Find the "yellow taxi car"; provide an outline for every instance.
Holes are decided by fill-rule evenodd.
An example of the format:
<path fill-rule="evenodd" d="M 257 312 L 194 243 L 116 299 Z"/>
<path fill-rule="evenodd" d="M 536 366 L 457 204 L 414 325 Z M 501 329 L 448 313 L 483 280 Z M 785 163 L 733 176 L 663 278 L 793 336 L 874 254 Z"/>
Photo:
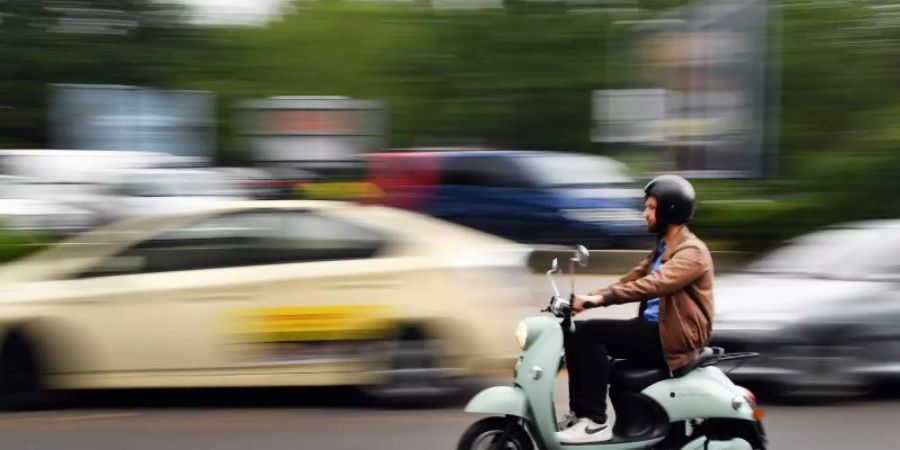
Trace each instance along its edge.
<path fill-rule="evenodd" d="M 379 400 L 436 400 L 458 391 L 462 380 L 511 368 L 517 349 L 513 331 L 518 320 L 536 309 L 525 265 L 529 249 L 505 240 L 406 211 L 345 203 L 304 201 L 257 201 L 214 206 L 190 213 L 130 219 L 97 229 L 8 266 L 0 274 L 0 398 L 12 404 L 47 389 L 56 390 L 122 388 L 356 385 Z"/>

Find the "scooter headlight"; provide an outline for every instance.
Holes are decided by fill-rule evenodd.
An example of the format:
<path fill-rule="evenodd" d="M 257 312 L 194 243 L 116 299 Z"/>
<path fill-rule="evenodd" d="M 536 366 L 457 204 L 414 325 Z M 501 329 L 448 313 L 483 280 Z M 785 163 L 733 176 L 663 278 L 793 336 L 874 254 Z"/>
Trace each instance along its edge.
<path fill-rule="evenodd" d="M 523 350 L 527 342 L 528 332 L 527 326 L 525 321 L 520 321 L 517 327 L 516 334 L 516 338 L 519 346 Z"/>

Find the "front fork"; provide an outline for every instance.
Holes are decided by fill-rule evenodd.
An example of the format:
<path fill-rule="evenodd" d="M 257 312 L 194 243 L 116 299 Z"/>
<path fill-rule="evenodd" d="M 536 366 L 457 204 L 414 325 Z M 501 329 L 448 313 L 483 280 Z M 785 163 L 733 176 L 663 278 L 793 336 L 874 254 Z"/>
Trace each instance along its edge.
<path fill-rule="evenodd" d="M 514 428 L 518 425 L 522 425 L 522 418 L 517 416 L 507 415 L 507 423 L 501 436 L 493 442 L 489 449 L 490 450 L 504 450 L 504 446 L 508 439 L 510 434 Z"/>

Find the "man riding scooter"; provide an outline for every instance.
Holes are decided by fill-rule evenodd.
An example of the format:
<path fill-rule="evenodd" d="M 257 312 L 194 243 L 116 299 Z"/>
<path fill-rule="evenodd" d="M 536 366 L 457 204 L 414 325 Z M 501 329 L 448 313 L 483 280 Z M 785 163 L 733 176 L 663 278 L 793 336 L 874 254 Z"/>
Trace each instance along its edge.
<path fill-rule="evenodd" d="M 645 217 L 649 231 L 658 234 L 657 246 L 644 261 L 613 285 L 573 297 L 572 312 L 577 313 L 589 308 L 634 302 L 640 302 L 638 317 L 630 320 L 590 320 L 578 322 L 575 333 L 565 339 L 566 364 L 569 376 L 570 413 L 563 418 L 557 437 L 563 444 L 582 444 L 603 442 L 614 438 L 606 410 L 610 358 L 620 358 L 654 367 L 666 367 L 671 374 L 694 360 L 710 339 L 713 313 L 712 293 L 714 274 L 712 259 L 706 245 L 686 227 L 695 212 L 695 191 L 688 181 L 678 176 L 664 175 L 653 179 L 645 188 Z"/>

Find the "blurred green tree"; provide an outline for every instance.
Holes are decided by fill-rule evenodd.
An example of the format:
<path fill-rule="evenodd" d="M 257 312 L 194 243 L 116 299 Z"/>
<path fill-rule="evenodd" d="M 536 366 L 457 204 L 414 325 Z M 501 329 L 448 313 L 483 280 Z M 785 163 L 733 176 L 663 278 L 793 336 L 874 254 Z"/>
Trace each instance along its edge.
<path fill-rule="evenodd" d="M 184 6 L 151 0 L 81 0 L 77 1 L 45 0 L 1 0 L 0 5 L 0 147 L 46 147 L 45 109 L 48 85 L 54 83 L 78 83 L 164 85 L 188 63 L 190 52 L 197 51 L 204 41 L 207 30 L 189 26 Z"/>

